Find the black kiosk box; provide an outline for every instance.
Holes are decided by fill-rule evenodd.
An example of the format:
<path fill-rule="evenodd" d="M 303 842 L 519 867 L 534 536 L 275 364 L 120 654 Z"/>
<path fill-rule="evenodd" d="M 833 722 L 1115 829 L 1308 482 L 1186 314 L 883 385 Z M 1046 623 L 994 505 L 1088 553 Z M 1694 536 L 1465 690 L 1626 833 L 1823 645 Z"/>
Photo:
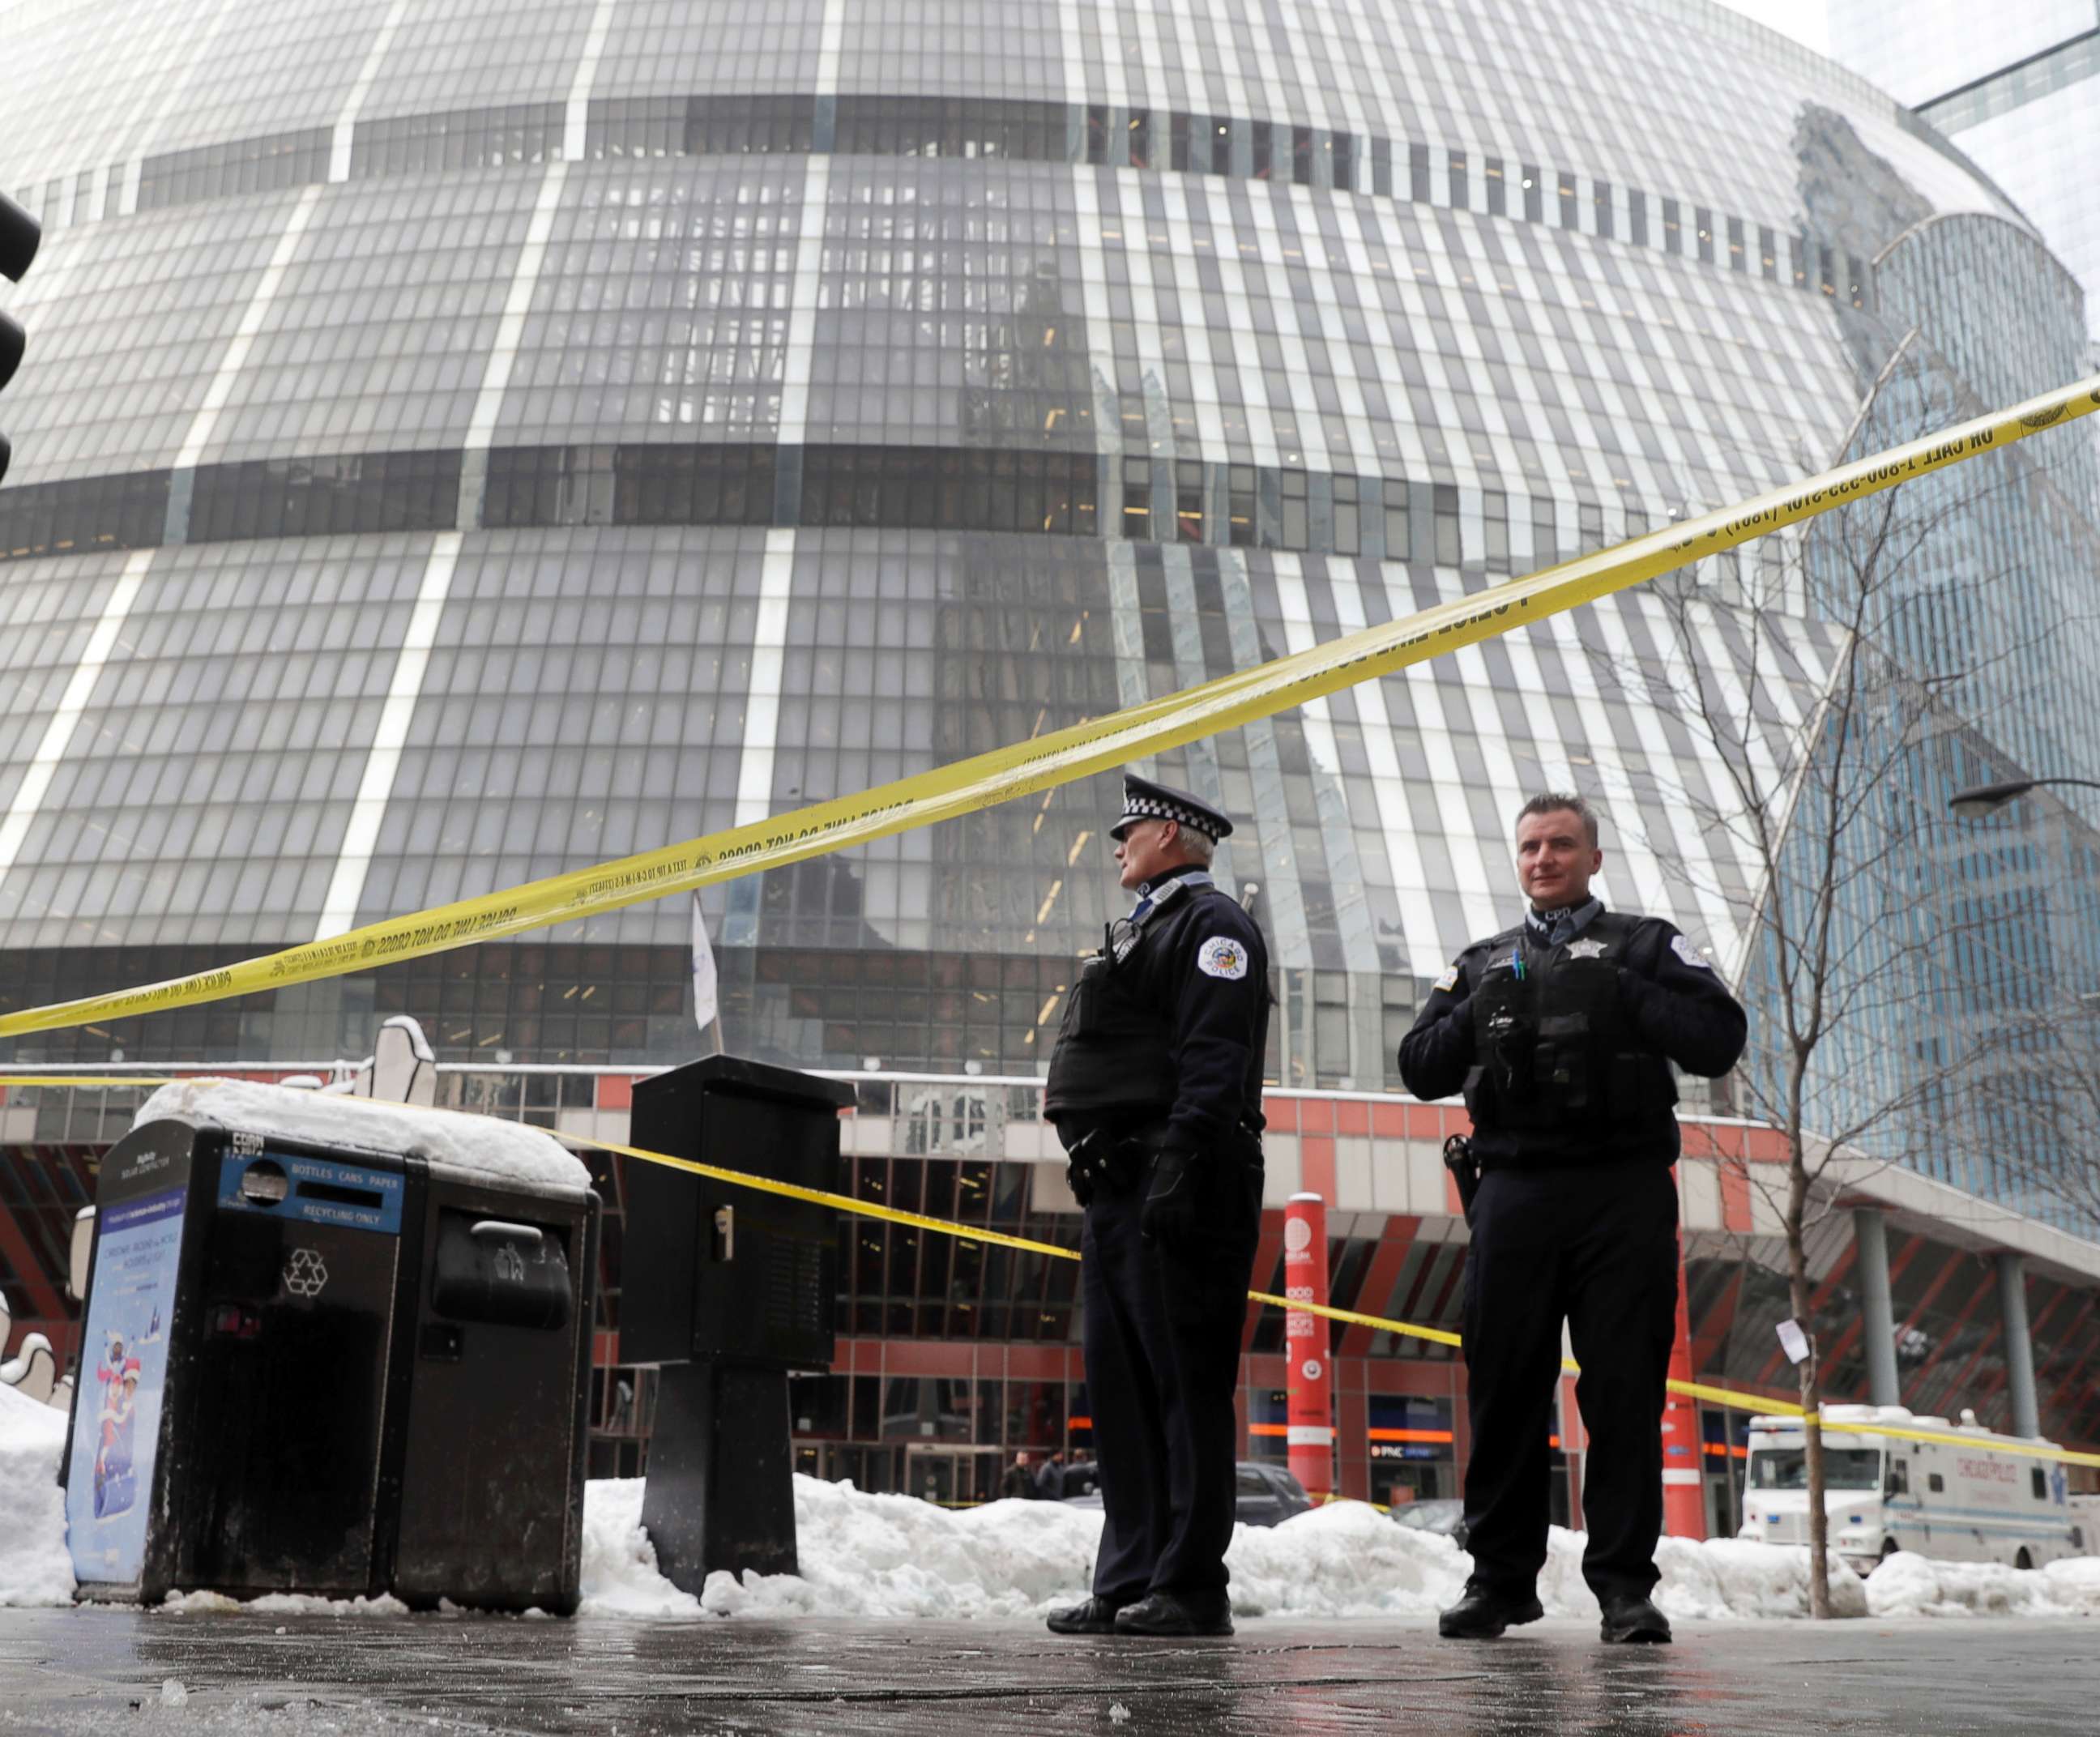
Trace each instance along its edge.
<path fill-rule="evenodd" d="M 135 1127 L 101 1163 L 82 1361 L 64 1459 L 69 1543 L 82 1597 L 157 1601 L 172 1589 L 399 1597 L 412 1604 L 572 1611 L 580 1594 L 587 1390 L 599 1203 L 578 1173 L 573 1186 L 343 1140 L 271 1131 L 264 1123 L 276 1088 L 237 1087 L 258 1126 L 160 1118 Z M 373 1114 L 374 1131 L 400 1132 L 389 1113 L 287 1106 L 286 1125 L 303 1133 Z"/>
<path fill-rule="evenodd" d="M 697 1594 L 709 1571 L 793 1572 L 796 1568 L 788 1391 L 788 1372 L 827 1370 L 833 1357 L 838 1228 L 836 1210 L 648 1162 L 629 1164 L 621 1331 L 623 1359 L 660 1368 L 642 1517 L 667 1577 Z M 839 1115 L 854 1100 L 849 1087 L 740 1058 L 716 1056 L 635 1083 L 629 1138 L 636 1147 L 829 1193 L 841 1192 Z"/>

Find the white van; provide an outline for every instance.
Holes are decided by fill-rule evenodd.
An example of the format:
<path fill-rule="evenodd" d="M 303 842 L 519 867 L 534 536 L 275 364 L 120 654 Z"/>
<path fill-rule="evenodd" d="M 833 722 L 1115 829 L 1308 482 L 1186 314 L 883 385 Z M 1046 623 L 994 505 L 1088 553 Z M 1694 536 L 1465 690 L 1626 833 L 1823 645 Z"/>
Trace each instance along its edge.
<path fill-rule="evenodd" d="M 1943 1559 L 1996 1562 L 2024 1570 L 2087 1552 L 2086 1528 L 2069 1507 L 2067 1473 L 2061 1462 L 2002 1450 L 2015 1439 L 1983 1428 L 1966 1410 L 1959 1426 L 1935 1417 L 1913 1417 L 1904 1407 L 1827 1406 L 1822 1435 L 1829 1545 L 1863 1575 L 1899 1550 Z M 1802 1426 L 1798 1417 L 1758 1416 L 1751 1419 L 1741 1538 L 1771 1542 L 1807 1543 L 1807 1476 Z M 1847 1431 L 1845 1424 L 1878 1424 L 1962 1435 L 1964 1443 L 1926 1443 Z"/>

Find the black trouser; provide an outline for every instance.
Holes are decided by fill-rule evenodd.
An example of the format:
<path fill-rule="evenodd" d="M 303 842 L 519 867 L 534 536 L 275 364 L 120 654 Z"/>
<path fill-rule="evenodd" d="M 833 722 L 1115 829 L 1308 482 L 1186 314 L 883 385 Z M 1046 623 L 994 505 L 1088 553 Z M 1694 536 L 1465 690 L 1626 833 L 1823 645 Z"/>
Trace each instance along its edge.
<path fill-rule="evenodd" d="M 1082 1242 L 1086 1382 L 1105 1519 L 1093 1579 L 1096 1595 L 1121 1605 L 1156 1590 L 1202 1597 L 1222 1593 L 1229 1580 L 1224 1561 L 1235 1523 L 1235 1390 L 1261 1203 L 1263 1168 L 1258 1142 L 1248 1137 L 1199 1162 L 1201 1231 L 1188 1246 L 1145 1245 L 1139 1230 L 1145 1186 L 1098 1191 L 1086 1211 Z"/>
<path fill-rule="evenodd" d="M 1679 1266 L 1677 1193 L 1671 1172 L 1660 1162 L 1642 1162 L 1537 1170 L 1488 1170 L 1476 1197 L 1465 1276 L 1463 1329 L 1471 1446 L 1464 1489 L 1476 1578 L 1494 1589 L 1528 1595 L 1546 1557 L 1550 1506 L 1549 1439 L 1565 1318 L 1580 1373 L 1576 1395 L 1588 1437 L 1581 1501 L 1589 1540 L 1582 1568 L 1594 1592 L 1648 1594 L 1659 1577 L 1652 1559 L 1662 1519 L 1661 1422 L 1674 1326 Z"/>

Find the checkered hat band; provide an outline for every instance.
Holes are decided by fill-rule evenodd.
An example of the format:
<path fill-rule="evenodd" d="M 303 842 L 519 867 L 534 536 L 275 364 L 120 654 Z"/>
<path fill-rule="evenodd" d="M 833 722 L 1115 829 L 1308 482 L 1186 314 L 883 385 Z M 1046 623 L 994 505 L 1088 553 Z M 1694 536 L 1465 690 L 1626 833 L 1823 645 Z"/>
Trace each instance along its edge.
<path fill-rule="evenodd" d="M 1135 795 L 1127 797 L 1124 812 L 1119 825 L 1141 819 L 1154 818 L 1173 821 L 1211 838 L 1214 823 L 1205 815 L 1180 804 L 1148 796 Z"/>

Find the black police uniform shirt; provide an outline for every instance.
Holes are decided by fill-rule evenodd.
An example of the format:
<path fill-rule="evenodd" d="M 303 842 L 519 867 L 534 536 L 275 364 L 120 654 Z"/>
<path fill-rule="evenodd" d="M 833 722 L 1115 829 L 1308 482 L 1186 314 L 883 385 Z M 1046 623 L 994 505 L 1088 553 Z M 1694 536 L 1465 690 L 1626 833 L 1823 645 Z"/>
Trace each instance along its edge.
<path fill-rule="evenodd" d="M 1412 1094 L 1426 1101 L 1463 1094 L 1474 1123 L 1473 1147 L 1483 1164 L 1529 1167 L 1636 1159 L 1674 1163 L 1680 1151 L 1670 1062 L 1689 1074 L 1717 1078 L 1736 1064 L 1746 1038 L 1746 1016 L 1714 970 L 1667 920 L 1601 912 L 1572 938 L 1551 946 L 1524 923 L 1467 947 L 1439 979 L 1398 1052 L 1401 1077 Z"/>
<path fill-rule="evenodd" d="M 1163 1122 L 1158 1146 L 1214 1152 L 1238 1128 L 1258 1133 L 1263 1125 L 1260 1100 L 1268 1017 L 1268 954 L 1260 930 L 1235 900 L 1211 883 L 1207 872 L 1185 865 L 1163 873 L 1145 891 L 1152 906 L 1138 923 L 1110 924 L 1104 951 L 1088 959 L 1068 999 L 1046 1087 L 1046 1112 L 1068 1146 L 1094 1128 L 1131 1129 Z"/>

